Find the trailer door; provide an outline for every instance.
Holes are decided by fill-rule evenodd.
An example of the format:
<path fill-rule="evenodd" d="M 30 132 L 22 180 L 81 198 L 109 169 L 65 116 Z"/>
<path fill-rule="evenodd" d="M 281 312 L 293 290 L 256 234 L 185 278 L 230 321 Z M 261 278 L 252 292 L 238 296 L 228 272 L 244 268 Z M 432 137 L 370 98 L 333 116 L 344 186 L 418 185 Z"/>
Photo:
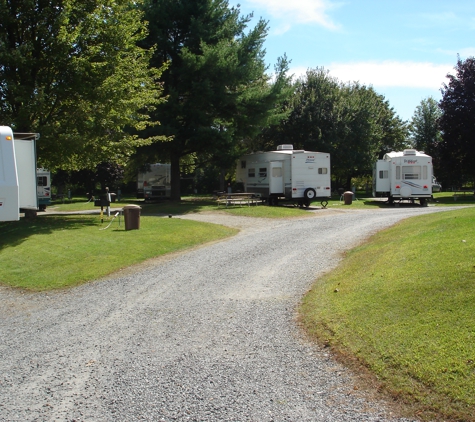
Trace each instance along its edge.
<path fill-rule="evenodd" d="M 37 200 L 36 158 L 35 147 L 35 141 L 31 140 L 15 139 L 14 144 L 18 178 L 20 208 L 29 209 L 37 209 L 38 205 Z"/>
<path fill-rule="evenodd" d="M 373 192 L 390 192 L 391 188 L 391 179 L 390 170 L 391 161 L 379 160 L 376 163 L 375 168 L 373 174 Z"/>
<path fill-rule="evenodd" d="M 284 187 L 283 166 L 283 161 L 270 161 L 270 194 L 284 194 Z"/>

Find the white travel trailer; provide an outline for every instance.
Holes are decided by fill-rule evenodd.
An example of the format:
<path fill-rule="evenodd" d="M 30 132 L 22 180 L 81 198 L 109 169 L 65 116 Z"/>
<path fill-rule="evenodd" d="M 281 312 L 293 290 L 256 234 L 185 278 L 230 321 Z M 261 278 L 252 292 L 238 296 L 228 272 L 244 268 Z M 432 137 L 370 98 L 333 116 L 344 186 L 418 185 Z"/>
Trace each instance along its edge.
<path fill-rule="evenodd" d="M 14 221 L 19 220 L 21 211 L 27 214 L 36 214 L 37 208 L 36 173 L 36 157 L 35 142 L 39 135 L 37 134 L 13 134 L 10 127 L 0 126 L 0 221 Z"/>
<path fill-rule="evenodd" d="M 330 154 L 326 153 L 300 150 L 294 150 L 292 144 L 278 146 L 276 151 L 260 152 L 245 155 L 240 158 L 237 165 L 236 181 L 243 183 L 245 192 L 258 194 L 271 205 L 276 205 L 279 199 L 286 199 L 295 201 L 301 206 L 309 206 L 311 201 L 317 199 L 322 199 L 322 206 L 328 205 L 326 199 L 331 197 Z"/>
<path fill-rule="evenodd" d="M 143 198 L 146 200 L 170 198 L 171 194 L 171 165 L 169 164 L 156 163 L 156 164 L 147 165 L 147 171 L 139 171 L 137 182 L 137 198 Z"/>
<path fill-rule="evenodd" d="M 407 149 L 401 152 L 393 152 L 385 154 L 382 160 L 379 160 L 375 163 L 373 171 L 373 197 L 387 197 L 390 204 L 397 200 L 407 199 L 412 201 L 416 199 L 424 206 L 432 195 L 433 166 L 431 157 L 421 152 L 411 149 Z"/>

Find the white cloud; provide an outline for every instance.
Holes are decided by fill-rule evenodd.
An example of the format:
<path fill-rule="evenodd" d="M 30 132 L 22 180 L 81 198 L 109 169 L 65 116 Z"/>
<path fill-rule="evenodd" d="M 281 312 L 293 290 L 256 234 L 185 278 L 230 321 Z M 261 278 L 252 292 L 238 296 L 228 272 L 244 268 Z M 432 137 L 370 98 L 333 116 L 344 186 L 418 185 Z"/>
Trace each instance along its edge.
<path fill-rule="evenodd" d="M 276 18 L 282 18 L 286 20 L 287 24 L 292 23 L 316 23 L 328 29 L 333 30 L 339 29 L 339 25 L 334 22 L 328 14 L 328 11 L 338 6 L 328 0 L 249 0 L 246 2 L 251 7 L 257 7 L 265 9 L 271 15 Z"/>
<path fill-rule="evenodd" d="M 341 82 L 358 82 L 375 87 L 398 87 L 415 88 L 440 89 L 443 83 L 447 82 L 446 75 L 449 73 L 454 74 L 454 64 L 441 65 L 425 62 L 372 61 L 365 62 L 341 63 L 333 63 L 325 67 L 329 72 L 330 76 L 335 77 Z M 308 68 L 297 67 L 290 69 L 290 73 L 298 77 L 305 74 Z"/>

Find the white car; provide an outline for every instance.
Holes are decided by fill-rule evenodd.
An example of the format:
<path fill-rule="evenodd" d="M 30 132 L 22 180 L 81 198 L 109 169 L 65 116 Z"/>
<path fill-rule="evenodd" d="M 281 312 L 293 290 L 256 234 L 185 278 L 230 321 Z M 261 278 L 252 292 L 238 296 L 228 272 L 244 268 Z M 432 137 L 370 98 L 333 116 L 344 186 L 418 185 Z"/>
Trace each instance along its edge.
<path fill-rule="evenodd" d="M 440 192 L 442 188 L 442 185 L 438 182 L 434 176 L 433 175 L 432 182 L 432 192 Z"/>

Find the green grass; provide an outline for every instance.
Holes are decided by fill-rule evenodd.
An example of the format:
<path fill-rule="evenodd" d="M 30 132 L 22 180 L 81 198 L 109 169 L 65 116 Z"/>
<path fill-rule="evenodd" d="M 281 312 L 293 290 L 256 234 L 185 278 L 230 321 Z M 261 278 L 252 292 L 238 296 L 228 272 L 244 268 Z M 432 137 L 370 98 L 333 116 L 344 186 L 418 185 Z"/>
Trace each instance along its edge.
<path fill-rule="evenodd" d="M 68 287 L 93 280 L 148 259 L 226 237 L 235 234 L 237 230 L 221 226 L 180 219 L 141 216 L 140 229 L 125 231 L 123 217 L 120 225 L 117 217 L 107 230 L 99 230 L 107 226 L 109 220 L 105 217 L 102 225 L 99 216 L 80 216 L 41 216 L 34 220 L 22 219 L 18 222 L 0 223 L 1 236 L 0 240 L 1 284 L 36 291 Z"/>
<path fill-rule="evenodd" d="M 421 418 L 468 421 L 475 421 L 475 213 L 472 208 L 424 216 L 407 220 L 388 230 L 378 233 L 368 242 L 351 251 L 337 270 L 317 281 L 302 303 L 301 312 L 305 327 L 323 343 L 328 345 L 344 359 L 358 361 L 370 370 L 391 395 L 413 406 L 412 410 Z"/>
<path fill-rule="evenodd" d="M 440 192 L 433 194 L 434 200 L 430 203 L 440 206 L 444 206 L 471 205 L 475 205 L 475 195 L 472 193 L 468 193 L 468 192 L 464 195 L 459 193 L 454 197 L 454 192 Z"/>

